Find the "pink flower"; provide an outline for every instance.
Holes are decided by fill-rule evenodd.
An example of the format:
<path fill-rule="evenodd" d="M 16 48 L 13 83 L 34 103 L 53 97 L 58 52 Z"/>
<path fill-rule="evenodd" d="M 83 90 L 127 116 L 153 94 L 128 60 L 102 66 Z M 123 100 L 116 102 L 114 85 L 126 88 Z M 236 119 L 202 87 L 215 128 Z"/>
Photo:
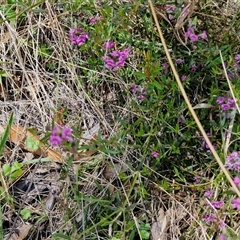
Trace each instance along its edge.
<path fill-rule="evenodd" d="M 103 58 L 105 65 L 107 68 L 111 68 L 115 70 L 119 69 L 119 68 L 124 66 L 125 65 L 125 61 L 128 56 L 130 52 L 130 50 L 129 49 L 125 49 L 121 51 L 120 50 L 114 51 L 108 54 L 109 55 L 105 54 Z"/>
<path fill-rule="evenodd" d="M 240 172 L 240 154 L 239 150 L 237 153 L 237 151 L 233 151 L 230 155 L 228 155 L 226 159 L 227 159 L 227 163 L 226 161 L 225 166 L 228 170 L 232 170 Z"/>
<path fill-rule="evenodd" d="M 184 81 L 188 78 L 186 77 L 188 76 L 184 75 L 182 77 L 181 75 L 181 80 Z"/>
<path fill-rule="evenodd" d="M 240 61 L 240 54 L 237 54 L 235 57 L 236 62 L 237 61 Z"/>
<path fill-rule="evenodd" d="M 218 219 L 216 216 L 212 215 L 205 215 L 203 219 L 206 223 L 216 222 Z"/>
<path fill-rule="evenodd" d="M 207 190 L 204 194 L 205 197 L 209 197 L 213 194 L 213 190 L 209 189 L 211 190 Z"/>
<path fill-rule="evenodd" d="M 195 26 L 190 26 L 189 28 L 188 26 L 187 33 L 186 31 L 184 35 L 189 38 L 192 33 L 193 35 L 194 27 Z"/>
<path fill-rule="evenodd" d="M 227 236 L 225 234 L 221 233 L 219 236 L 219 240 L 227 240 Z"/>
<path fill-rule="evenodd" d="M 62 140 L 60 136 L 56 135 L 52 135 L 51 137 L 50 135 L 50 142 L 52 146 L 62 145 L 60 144 L 62 144 Z"/>
<path fill-rule="evenodd" d="M 222 103 L 221 108 L 223 111 L 228 111 L 230 109 L 230 105 L 228 104 L 223 104 Z"/>
<path fill-rule="evenodd" d="M 52 129 L 52 132 L 50 138 L 50 142 L 52 146 L 55 146 L 60 145 L 65 141 L 73 142 L 72 133 L 72 129 L 66 126 L 64 127 L 63 128 L 57 125 Z"/>
<path fill-rule="evenodd" d="M 181 115 L 178 120 L 180 123 L 184 123 L 185 121 L 185 119 L 183 115 Z"/>
<path fill-rule="evenodd" d="M 223 97 L 219 97 L 216 102 L 216 103 L 220 105 L 224 103 L 226 99 L 226 98 L 222 96 Z"/>
<path fill-rule="evenodd" d="M 137 87 L 136 83 L 133 83 L 131 87 L 132 93 L 135 94 L 137 93 Z"/>
<path fill-rule="evenodd" d="M 113 41 L 109 41 L 105 43 L 104 42 L 103 49 L 109 49 L 114 48 L 115 44 Z"/>
<path fill-rule="evenodd" d="M 238 185 L 236 186 L 240 185 L 240 177 L 236 176 L 235 178 L 234 176 L 233 182 L 236 184 L 234 185 Z"/>
<path fill-rule="evenodd" d="M 197 69 L 196 63 L 195 65 L 194 63 L 191 67 L 191 71 L 194 71 L 194 73 Z"/>
<path fill-rule="evenodd" d="M 195 176 L 194 179 L 194 181 L 198 183 L 199 182 L 201 181 L 201 177 L 197 176 Z"/>
<path fill-rule="evenodd" d="M 88 34 L 84 32 L 83 33 L 81 28 L 76 28 L 74 29 L 70 29 L 69 36 L 70 40 L 72 43 L 73 44 L 81 46 L 82 45 L 86 43 L 84 42 L 86 42 L 88 38 Z"/>
<path fill-rule="evenodd" d="M 189 35 L 189 39 L 193 42 L 199 41 L 198 40 L 198 36 L 193 33 L 190 33 Z"/>
<path fill-rule="evenodd" d="M 154 151 L 151 153 L 153 157 L 157 158 L 159 155 L 159 153 L 155 151 Z"/>
<path fill-rule="evenodd" d="M 202 33 L 201 35 L 200 33 L 200 36 L 201 38 L 206 40 L 208 37 L 206 32 L 205 29 Z"/>
<path fill-rule="evenodd" d="M 66 126 L 65 126 L 62 131 L 61 134 L 63 140 L 66 140 L 72 142 L 73 140 L 72 136 L 71 138 L 72 134 L 72 129 Z"/>
<path fill-rule="evenodd" d="M 184 63 L 184 59 L 178 58 L 180 59 L 176 59 L 176 63 L 179 64 L 180 64 Z"/>
<path fill-rule="evenodd" d="M 214 201 L 210 202 L 212 207 L 217 208 L 215 209 L 219 209 L 222 208 L 223 204 L 223 203 L 222 199 L 221 201 Z"/>
<path fill-rule="evenodd" d="M 165 5 L 164 8 L 167 12 L 173 12 L 175 10 L 175 6 L 171 5 Z"/>
<path fill-rule="evenodd" d="M 95 23 L 99 20 L 97 18 L 93 17 L 91 18 L 90 19 L 90 23 Z"/>
<path fill-rule="evenodd" d="M 237 199 L 232 199 L 232 208 L 235 209 L 240 210 L 240 199 L 239 198 Z"/>

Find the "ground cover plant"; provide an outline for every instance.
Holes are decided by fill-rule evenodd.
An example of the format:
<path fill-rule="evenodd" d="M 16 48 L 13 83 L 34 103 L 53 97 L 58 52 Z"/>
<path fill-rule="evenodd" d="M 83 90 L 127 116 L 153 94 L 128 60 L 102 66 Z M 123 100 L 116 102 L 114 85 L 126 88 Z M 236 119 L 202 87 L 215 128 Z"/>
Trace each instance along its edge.
<path fill-rule="evenodd" d="M 239 239 L 240 198 L 238 190 L 240 186 L 239 112 L 240 37 L 239 2 L 231 0 L 154 1 L 151 9 L 151 1 L 87 1 L 83 0 L 51 1 L 16 1 L 8 0 L 0 6 L 0 59 L 0 126 L 1 186 L 0 239 L 108 239 L 115 240 L 130 239 Z M 175 71 L 172 67 L 168 54 L 171 58 L 190 102 L 211 143 L 203 135 L 191 113 L 175 78 Z M 156 20 L 160 26 L 166 44 L 160 39 Z M 214 151 L 220 158 L 220 164 L 216 159 Z"/>

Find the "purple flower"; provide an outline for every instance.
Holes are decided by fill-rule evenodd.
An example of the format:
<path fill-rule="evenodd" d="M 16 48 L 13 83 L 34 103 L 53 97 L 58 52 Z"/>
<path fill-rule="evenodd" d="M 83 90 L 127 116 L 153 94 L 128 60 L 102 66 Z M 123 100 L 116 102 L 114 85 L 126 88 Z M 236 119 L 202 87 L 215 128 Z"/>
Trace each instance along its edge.
<path fill-rule="evenodd" d="M 201 177 L 197 176 L 195 176 L 194 179 L 195 182 L 197 183 L 201 181 Z"/>
<path fill-rule="evenodd" d="M 131 90 L 133 94 L 136 94 L 137 90 L 137 86 L 136 83 L 133 83 L 131 87 Z"/>
<path fill-rule="evenodd" d="M 205 29 L 202 33 L 201 35 L 200 33 L 200 36 L 201 38 L 206 40 L 208 37 L 206 32 Z"/>
<path fill-rule="evenodd" d="M 240 199 L 239 198 L 237 199 L 232 199 L 232 208 L 235 209 L 240 210 Z"/>
<path fill-rule="evenodd" d="M 146 98 L 146 88 L 138 85 L 137 86 L 135 82 L 134 84 L 132 84 L 131 88 L 132 94 L 133 92 L 134 97 L 141 101 L 145 100 Z"/>
<path fill-rule="evenodd" d="M 161 64 L 163 68 L 163 73 L 167 73 L 169 67 L 168 63 L 163 63 Z"/>
<path fill-rule="evenodd" d="M 179 64 L 180 64 L 184 63 L 184 59 L 178 58 L 180 59 L 176 59 L 176 63 Z"/>
<path fill-rule="evenodd" d="M 183 115 L 181 115 L 178 120 L 179 120 L 180 123 L 184 123 L 185 121 L 185 119 Z"/>
<path fill-rule="evenodd" d="M 236 108 L 236 104 L 234 100 L 234 99 L 229 97 L 227 100 L 227 102 L 230 106 L 232 108 Z"/>
<path fill-rule="evenodd" d="M 56 135 L 52 135 L 51 137 L 50 135 L 50 142 L 52 146 L 62 145 L 60 144 L 62 144 L 62 140 L 60 136 Z"/>
<path fill-rule="evenodd" d="M 205 215 L 203 219 L 204 219 L 205 222 L 209 224 L 210 223 L 215 222 L 219 219 L 215 216 L 213 215 Z"/>
<path fill-rule="evenodd" d="M 109 49 L 114 48 L 115 44 L 113 41 L 109 41 L 105 43 L 104 42 L 103 49 Z"/>
<path fill-rule="evenodd" d="M 240 172 L 240 152 L 234 151 L 229 155 L 227 157 L 227 163 L 226 161 L 225 166 L 228 170 L 232 170 Z"/>
<path fill-rule="evenodd" d="M 227 111 L 231 109 L 236 108 L 236 104 L 233 98 L 229 97 L 227 97 L 221 96 L 223 97 L 219 97 L 216 102 L 217 104 L 221 105 L 221 109 L 224 111 Z"/>
<path fill-rule="evenodd" d="M 87 33 L 83 33 L 81 28 L 77 28 L 73 29 L 70 29 L 69 36 L 70 40 L 72 43 L 73 44 L 81 46 L 82 45 L 86 43 L 84 42 L 86 42 L 88 38 L 88 34 Z"/>
<path fill-rule="evenodd" d="M 226 225 L 224 221 L 225 220 L 220 220 L 219 227 L 220 229 L 224 229 Z"/>
<path fill-rule="evenodd" d="M 171 5 L 165 5 L 164 8 L 167 12 L 173 12 L 175 10 L 175 6 Z"/>
<path fill-rule="evenodd" d="M 198 36 L 196 34 L 192 33 L 189 34 L 189 39 L 193 42 L 199 41 L 198 40 Z"/>
<path fill-rule="evenodd" d="M 234 66 L 235 70 L 238 70 L 239 66 L 237 61 L 234 61 L 233 64 L 233 68 Z"/>
<path fill-rule="evenodd" d="M 72 129 L 66 126 L 65 126 L 62 131 L 61 134 L 63 140 L 68 140 L 66 141 L 72 142 L 73 141 L 72 134 Z"/>
<path fill-rule="evenodd" d="M 93 17 L 91 18 L 90 19 L 90 23 L 95 23 L 99 20 L 97 18 Z"/>
<path fill-rule="evenodd" d="M 182 77 L 181 75 L 181 80 L 184 81 L 188 78 L 186 77 L 188 76 L 184 75 Z"/>
<path fill-rule="evenodd" d="M 53 127 L 52 131 L 52 135 L 60 135 L 62 131 L 62 128 L 58 125 L 57 125 Z"/>
<path fill-rule="evenodd" d="M 189 38 L 192 33 L 193 35 L 194 30 L 194 26 L 190 26 L 187 30 L 187 33 L 186 31 L 184 35 Z"/>
<path fill-rule="evenodd" d="M 221 233 L 219 236 L 219 240 L 227 240 L 227 236 L 225 234 Z"/>
<path fill-rule="evenodd" d="M 230 109 L 230 105 L 228 104 L 223 104 L 222 103 L 221 108 L 223 111 L 228 111 Z"/>
<path fill-rule="evenodd" d="M 107 68 L 111 68 L 115 70 L 121 68 L 119 67 L 123 67 L 125 65 L 125 61 L 128 56 L 130 52 L 130 50 L 128 49 L 127 49 L 120 51 L 121 50 L 114 51 L 109 54 L 110 55 L 105 54 L 103 58 L 105 65 Z"/>
<path fill-rule="evenodd" d="M 233 182 L 236 184 L 234 185 L 238 185 L 236 186 L 240 185 L 240 177 L 236 176 L 235 178 L 234 176 Z"/>
<path fill-rule="evenodd" d="M 207 190 L 204 194 L 205 197 L 209 197 L 213 194 L 213 190 L 209 189 L 211 190 Z"/>
<path fill-rule="evenodd" d="M 224 103 L 226 99 L 226 98 L 222 96 L 223 97 L 219 97 L 216 101 L 216 103 L 220 105 Z"/>
<path fill-rule="evenodd" d="M 217 209 L 218 209 L 222 208 L 223 204 L 223 203 L 222 199 L 221 201 L 213 201 L 211 202 L 211 206 Z"/>
<path fill-rule="evenodd" d="M 53 146 L 61 145 L 65 139 L 66 142 L 67 141 L 71 142 L 73 141 L 72 134 L 72 129 L 66 126 L 63 128 L 57 125 L 52 129 L 52 133 L 50 137 L 50 142 L 52 146 Z"/>
<path fill-rule="evenodd" d="M 194 71 L 194 73 L 197 69 L 197 67 L 194 63 L 191 67 L 191 71 Z"/>
<path fill-rule="evenodd" d="M 159 155 L 159 153 L 155 151 L 154 151 L 151 153 L 153 157 L 157 158 Z"/>
<path fill-rule="evenodd" d="M 235 57 L 236 62 L 237 61 L 240 61 L 240 54 L 237 54 Z"/>

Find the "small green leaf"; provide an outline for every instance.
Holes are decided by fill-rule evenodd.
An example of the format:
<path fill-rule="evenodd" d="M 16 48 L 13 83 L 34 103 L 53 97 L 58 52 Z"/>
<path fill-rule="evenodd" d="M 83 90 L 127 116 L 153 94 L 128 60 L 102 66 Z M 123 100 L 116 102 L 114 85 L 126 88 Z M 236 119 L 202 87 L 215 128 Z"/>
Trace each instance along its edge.
<path fill-rule="evenodd" d="M 16 171 L 22 168 L 23 167 L 23 163 L 15 162 L 12 164 L 11 170 L 12 174 L 15 170 Z"/>
<path fill-rule="evenodd" d="M 31 217 L 31 213 L 29 209 L 25 208 L 20 211 L 20 212 L 22 216 L 23 219 L 26 220 Z"/>
<path fill-rule="evenodd" d="M 21 210 L 20 213 L 23 219 L 26 220 L 30 218 L 31 216 L 31 211 L 29 209 L 25 208 Z"/>
<path fill-rule="evenodd" d="M 148 231 L 144 230 L 140 230 L 140 234 L 142 238 L 142 239 L 146 239 L 146 240 L 150 238 L 150 233 Z"/>
<path fill-rule="evenodd" d="M 4 164 L 2 168 L 3 172 L 3 175 L 6 176 L 11 173 L 11 166 L 8 164 Z"/>
<path fill-rule="evenodd" d="M 17 170 L 11 174 L 10 178 L 12 179 L 10 180 L 14 180 L 17 179 L 20 175 L 21 177 L 22 172 L 22 169 L 19 169 Z"/>
<path fill-rule="evenodd" d="M 35 139 L 34 140 L 34 136 L 28 136 L 25 142 L 25 144 L 29 150 L 30 149 L 31 151 L 35 151 L 38 150 L 38 149 L 40 145 L 40 141 Z"/>

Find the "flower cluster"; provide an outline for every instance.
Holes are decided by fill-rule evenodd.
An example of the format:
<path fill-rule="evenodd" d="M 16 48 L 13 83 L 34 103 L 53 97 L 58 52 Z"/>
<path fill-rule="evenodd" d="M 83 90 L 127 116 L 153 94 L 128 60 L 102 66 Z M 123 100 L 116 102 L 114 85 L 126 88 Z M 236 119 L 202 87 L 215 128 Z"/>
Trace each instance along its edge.
<path fill-rule="evenodd" d="M 71 43 L 77 45 L 81 46 L 82 45 L 86 43 L 84 42 L 86 42 L 88 38 L 88 34 L 84 32 L 83 33 L 81 28 L 72 28 L 74 29 L 70 29 L 69 36 Z"/>
<path fill-rule="evenodd" d="M 236 108 L 236 104 L 233 98 L 229 97 L 226 97 L 223 96 L 219 97 L 216 101 L 216 102 L 219 106 L 220 105 L 222 110 L 224 111 L 228 111 L 228 110 Z"/>
<path fill-rule="evenodd" d="M 201 34 L 197 35 L 194 33 L 194 28 L 196 28 L 192 25 L 193 26 L 188 27 L 187 31 L 185 32 L 185 36 L 191 40 L 193 42 L 197 42 L 199 39 L 199 37 L 203 39 L 207 40 L 208 37 L 206 31 L 203 31 Z"/>
<path fill-rule="evenodd" d="M 240 172 L 240 151 L 236 152 L 238 151 L 234 151 L 229 155 L 227 157 L 227 162 L 225 163 L 225 167 L 230 170 L 232 170 Z"/>
<path fill-rule="evenodd" d="M 130 50 L 129 49 L 125 49 L 121 51 L 121 50 L 114 51 L 104 55 L 103 59 L 106 67 L 112 69 L 116 70 L 125 65 L 126 58 L 127 58 L 130 52 Z M 109 46 L 108 47 L 109 49 Z"/>
<path fill-rule="evenodd" d="M 105 43 L 104 42 L 103 49 L 110 49 L 115 47 L 115 43 L 113 41 L 109 41 Z"/>
<path fill-rule="evenodd" d="M 132 83 L 131 90 L 134 96 L 135 97 L 139 100 L 141 101 L 145 100 L 146 96 L 146 90 L 145 88 L 138 85 L 137 87 L 136 83 L 134 83 L 133 85 Z"/>
<path fill-rule="evenodd" d="M 73 142 L 72 133 L 72 129 L 66 126 L 65 127 L 61 127 L 57 125 L 52 129 L 52 132 L 50 138 L 50 142 L 52 146 L 56 146 L 61 145 L 64 143 L 71 142 Z"/>

